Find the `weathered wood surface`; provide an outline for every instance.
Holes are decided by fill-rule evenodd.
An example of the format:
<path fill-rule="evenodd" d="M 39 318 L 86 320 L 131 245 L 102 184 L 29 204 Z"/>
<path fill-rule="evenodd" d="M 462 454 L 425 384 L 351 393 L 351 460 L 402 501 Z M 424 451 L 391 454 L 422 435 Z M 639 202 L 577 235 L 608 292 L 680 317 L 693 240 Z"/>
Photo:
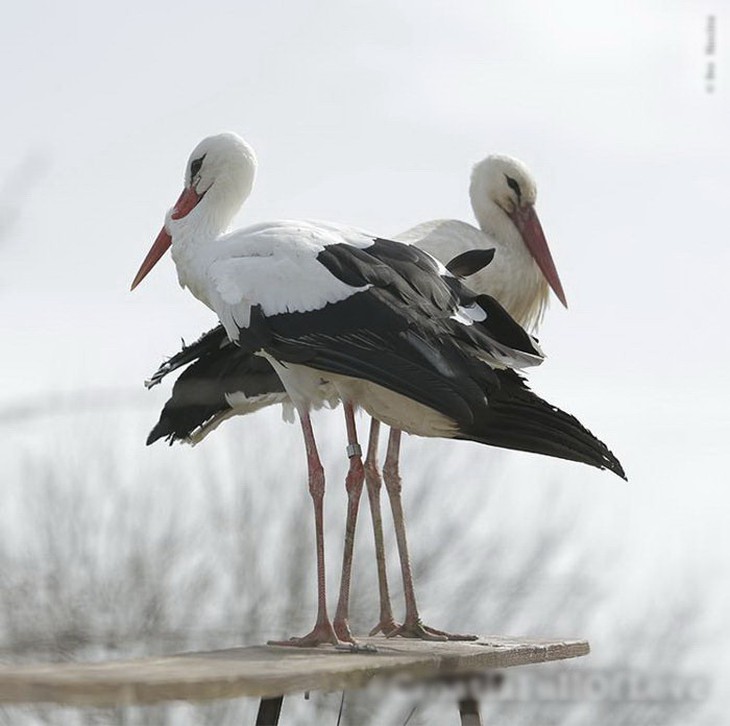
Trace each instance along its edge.
<path fill-rule="evenodd" d="M 50 702 L 75 706 L 113 706 L 145 704 L 174 700 L 202 700 L 242 697 L 270 697 L 305 691 L 330 691 L 361 688 L 376 677 L 401 676 L 420 678 L 459 675 L 582 656 L 589 652 L 588 642 L 580 640 L 540 640 L 520 638 L 492 637 L 469 643 L 438 643 L 378 637 L 363 639 L 363 643 L 377 647 L 377 653 L 349 653 L 326 647 L 303 649 L 268 646 L 254 646 L 153 658 L 95 663 L 0 666 L 0 703 Z"/>

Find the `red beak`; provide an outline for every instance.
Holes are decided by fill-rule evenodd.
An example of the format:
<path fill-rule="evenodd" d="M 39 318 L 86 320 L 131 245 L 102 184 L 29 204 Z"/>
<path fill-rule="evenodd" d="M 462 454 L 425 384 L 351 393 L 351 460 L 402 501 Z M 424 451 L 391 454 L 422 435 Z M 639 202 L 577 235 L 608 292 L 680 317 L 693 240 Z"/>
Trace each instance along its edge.
<path fill-rule="evenodd" d="M 164 225 L 140 267 L 131 285 L 131 290 L 134 290 L 150 271 L 164 254 L 170 246 L 172 241 L 171 237 Z M 184 189 L 174 206 L 172 214 L 172 219 L 179 219 L 186 216 L 199 203 L 203 195 L 199 195 L 195 189 L 191 187 Z"/>
<path fill-rule="evenodd" d="M 562 304 L 567 308 L 566 297 L 543 231 L 537 214 L 532 204 L 522 208 L 518 208 L 509 216 L 520 232 L 526 245 L 550 286 Z"/>

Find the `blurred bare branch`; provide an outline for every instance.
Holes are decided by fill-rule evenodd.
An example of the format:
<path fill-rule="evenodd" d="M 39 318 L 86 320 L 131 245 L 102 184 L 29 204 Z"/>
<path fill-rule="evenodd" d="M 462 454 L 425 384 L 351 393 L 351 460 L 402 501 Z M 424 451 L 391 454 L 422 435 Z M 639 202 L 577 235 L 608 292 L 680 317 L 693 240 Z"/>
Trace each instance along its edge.
<path fill-rule="evenodd" d="M 50 166 L 50 161 L 47 155 L 39 151 L 35 151 L 28 154 L 15 166 L 0 184 L 0 247 L 6 242 L 15 228 L 20 218 L 23 207 L 30 192 Z"/>

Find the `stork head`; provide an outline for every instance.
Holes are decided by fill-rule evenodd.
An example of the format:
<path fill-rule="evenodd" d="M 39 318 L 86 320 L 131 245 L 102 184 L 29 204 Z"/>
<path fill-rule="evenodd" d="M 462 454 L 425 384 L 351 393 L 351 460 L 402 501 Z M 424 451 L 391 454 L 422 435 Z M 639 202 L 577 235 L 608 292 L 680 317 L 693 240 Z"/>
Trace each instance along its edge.
<path fill-rule="evenodd" d="M 521 206 L 534 205 L 537 197 L 537 189 L 535 181 L 526 166 L 520 161 L 512 157 L 501 155 L 491 155 L 474 165 L 472 172 L 470 193 L 474 207 L 478 207 L 481 200 L 489 200 L 498 206 L 508 215 Z"/>
<path fill-rule="evenodd" d="M 149 272 L 170 246 L 175 227 L 193 222 L 203 224 L 208 231 L 219 234 L 225 230 L 251 191 L 256 173 L 256 157 L 251 147 L 235 133 L 226 132 L 203 139 L 191 153 L 186 166 L 184 188 L 178 200 L 167 213 L 165 223 L 134 279 L 131 289 L 135 288 Z"/>
<path fill-rule="evenodd" d="M 214 206 L 227 214 L 229 222 L 249 195 L 253 185 L 256 169 L 256 158 L 252 148 L 239 136 L 229 131 L 203 139 L 190 154 L 185 171 L 185 189 L 193 191 L 199 202 L 205 196 L 210 193 L 213 198 Z M 185 215 L 180 214 L 173 218 L 178 218 Z"/>
<path fill-rule="evenodd" d="M 482 229 L 497 236 L 503 236 L 507 239 L 513 238 L 513 234 L 504 234 L 505 226 L 515 228 L 550 286 L 563 305 L 567 307 L 565 294 L 535 208 L 537 193 L 536 183 L 526 166 L 515 158 L 503 155 L 489 155 L 473 167 L 470 188 L 471 204 Z"/>

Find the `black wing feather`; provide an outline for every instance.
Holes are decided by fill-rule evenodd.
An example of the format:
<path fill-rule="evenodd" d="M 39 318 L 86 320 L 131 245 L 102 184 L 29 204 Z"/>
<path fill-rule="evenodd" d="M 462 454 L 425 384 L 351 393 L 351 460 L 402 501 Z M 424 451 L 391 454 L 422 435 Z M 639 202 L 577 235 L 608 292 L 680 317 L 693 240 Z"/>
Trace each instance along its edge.
<path fill-rule="evenodd" d="M 183 345 L 182 350 L 165 361 L 150 378 L 145 384 L 150 388 L 160 383 L 165 376 L 181 367 L 193 362 L 205 355 L 212 353 L 226 346 L 234 346 L 229 340 L 223 326 L 219 325 L 200 336 L 195 342 L 188 346 Z"/>
<path fill-rule="evenodd" d="M 489 249 L 476 249 L 468 250 L 452 258 L 446 265 L 446 269 L 454 276 L 460 278 L 465 278 L 474 275 L 492 262 L 496 251 L 494 247 Z"/>
<path fill-rule="evenodd" d="M 281 381 L 268 361 L 262 357 L 243 351 L 233 344 L 207 350 L 180 375 L 173 387 L 172 395 L 163 408 L 158 422 L 148 436 L 147 442 L 148 446 L 162 437 L 171 442 L 188 439 L 191 434 L 217 417 L 230 411 L 231 407 L 226 398 L 226 394 L 241 392 L 248 398 L 279 393 L 284 396 L 285 390 Z"/>

